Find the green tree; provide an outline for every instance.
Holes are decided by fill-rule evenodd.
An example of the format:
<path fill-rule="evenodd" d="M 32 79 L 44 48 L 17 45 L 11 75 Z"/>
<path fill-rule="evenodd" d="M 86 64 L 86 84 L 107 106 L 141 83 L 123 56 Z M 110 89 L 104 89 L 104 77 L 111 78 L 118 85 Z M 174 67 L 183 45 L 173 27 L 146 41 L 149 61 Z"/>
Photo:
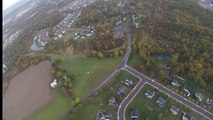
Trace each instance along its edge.
<path fill-rule="evenodd" d="M 118 51 L 114 51 L 114 53 L 113 51 L 114 57 L 118 57 Z"/>
<path fill-rule="evenodd" d="M 56 76 L 57 78 L 61 78 L 62 76 L 62 72 L 61 71 L 57 71 Z"/>
<path fill-rule="evenodd" d="M 158 119 L 162 120 L 161 119 L 163 118 L 163 113 L 159 113 L 158 115 Z"/>
<path fill-rule="evenodd" d="M 99 58 L 104 58 L 104 57 L 103 53 L 99 51 L 97 54 Z"/>

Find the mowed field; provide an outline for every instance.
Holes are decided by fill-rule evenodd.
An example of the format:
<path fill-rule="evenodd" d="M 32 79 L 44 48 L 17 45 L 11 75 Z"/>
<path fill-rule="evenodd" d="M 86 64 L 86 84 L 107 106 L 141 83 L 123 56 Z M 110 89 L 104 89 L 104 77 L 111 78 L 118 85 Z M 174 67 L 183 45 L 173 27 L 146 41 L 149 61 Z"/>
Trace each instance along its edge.
<path fill-rule="evenodd" d="M 52 100 L 53 96 L 51 92 L 51 89 L 49 85 L 50 84 L 52 80 L 51 73 L 51 62 L 49 61 L 43 61 L 36 65 L 32 65 L 26 69 L 24 71 L 13 77 L 6 92 L 3 97 L 3 117 L 7 120 L 21 120 L 30 115 L 37 110 L 38 110 L 47 104 Z"/>

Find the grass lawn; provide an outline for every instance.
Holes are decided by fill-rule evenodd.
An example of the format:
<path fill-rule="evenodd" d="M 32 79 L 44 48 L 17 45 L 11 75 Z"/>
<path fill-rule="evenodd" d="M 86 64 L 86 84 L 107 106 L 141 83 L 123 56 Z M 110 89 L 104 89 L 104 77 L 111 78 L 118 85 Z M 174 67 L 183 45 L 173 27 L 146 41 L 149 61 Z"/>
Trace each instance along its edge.
<path fill-rule="evenodd" d="M 125 86 L 121 81 L 126 80 L 124 79 L 129 78 L 133 80 L 133 87 L 138 81 L 138 79 L 133 76 L 125 71 L 122 71 L 117 75 L 103 88 L 92 98 L 87 102 L 83 104 L 78 108 L 76 110 L 73 114 L 80 120 L 95 120 L 98 110 L 104 110 L 108 111 L 112 114 L 113 118 L 117 118 L 117 110 L 120 104 L 124 98 L 117 94 L 117 91 L 120 86 Z M 108 101 L 111 96 L 115 97 L 116 98 L 116 102 L 117 104 L 115 108 L 108 106 Z M 127 87 L 127 91 L 126 94 L 128 94 L 132 89 L 133 88 L 129 87 L 126 86 Z"/>
<path fill-rule="evenodd" d="M 140 57 L 138 57 L 140 56 L 134 53 L 131 53 L 129 58 L 127 64 L 132 67 L 135 68 L 139 67 L 142 63 L 142 61 Z"/>
<path fill-rule="evenodd" d="M 50 102 L 52 103 L 50 103 L 45 107 L 40 110 L 31 116 L 28 117 L 27 120 L 55 120 L 66 112 L 68 111 L 71 106 L 70 101 L 71 100 L 67 97 L 66 97 L 59 92 L 54 89 L 53 92 L 54 96 L 53 101 Z"/>
<path fill-rule="evenodd" d="M 104 80 L 113 72 L 120 63 L 120 59 L 122 58 L 107 58 L 103 59 L 91 58 L 80 58 L 76 56 L 72 55 L 68 55 L 70 56 L 65 57 L 65 59 L 62 66 L 68 72 L 66 73 L 70 73 L 74 74 L 75 78 L 73 85 L 73 89 L 74 95 L 81 98 L 85 96 L 101 83 Z"/>
<path fill-rule="evenodd" d="M 182 111 L 184 112 L 188 112 L 192 114 L 195 118 L 200 117 L 196 112 L 194 112 L 185 106 L 181 104 L 175 100 L 160 92 L 154 88 L 147 84 L 146 84 L 138 94 L 128 106 L 126 110 L 126 118 L 129 119 L 130 117 L 131 109 L 135 108 L 139 110 L 139 119 L 145 120 L 147 119 L 151 120 L 155 120 L 159 119 L 158 115 L 161 113 L 163 114 L 163 118 L 165 118 L 165 120 L 182 120 Z M 159 108 L 156 103 L 156 100 L 161 96 L 167 97 L 167 101 L 168 100 L 164 108 Z M 180 105 L 181 107 L 179 114 L 175 116 L 170 111 L 170 107 L 173 105 Z M 157 91 L 155 95 L 152 99 L 146 98 L 145 93 L 148 90 L 155 90 Z M 148 110 L 146 106 L 150 107 L 155 111 L 153 112 Z M 201 120 L 206 120 L 205 118 L 201 118 Z"/>
<path fill-rule="evenodd" d="M 75 96 L 82 98 L 86 96 L 89 93 L 95 88 L 112 73 L 120 63 L 121 58 L 103 58 L 105 59 L 89 58 L 79 57 L 75 55 L 69 55 L 64 57 L 64 60 L 62 64 L 63 70 L 64 68 L 67 72 L 69 75 L 69 73 L 74 75 L 75 76 L 75 80 L 73 82 L 73 92 Z M 53 54 L 48 54 L 51 56 L 51 60 L 53 60 L 61 56 Z"/>

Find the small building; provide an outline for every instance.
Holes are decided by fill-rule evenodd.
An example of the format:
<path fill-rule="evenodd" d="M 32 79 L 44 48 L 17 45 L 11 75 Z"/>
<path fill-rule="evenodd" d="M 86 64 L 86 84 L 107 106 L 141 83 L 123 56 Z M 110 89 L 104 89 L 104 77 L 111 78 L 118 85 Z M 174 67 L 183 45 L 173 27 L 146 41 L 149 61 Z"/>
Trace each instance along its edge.
<path fill-rule="evenodd" d="M 165 107 L 167 100 L 165 98 L 161 97 L 159 97 L 156 102 L 159 107 L 161 108 Z"/>
<path fill-rule="evenodd" d="M 109 106 L 114 107 L 115 107 L 116 102 L 116 98 L 114 97 L 110 97 L 108 103 Z"/>
<path fill-rule="evenodd" d="M 170 111 L 171 111 L 173 115 L 177 115 L 178 114 L 180 110 L 180 106 L 178 105 L 172 105 L 170 109 Z"/>
<path fill-rule="evenodd" d="M 186 86 L 182 89 L 185 91 L 187 97 L 189 97 L 191 94 L 188 88 Z"/>
<path fill-rule="evenodd" d="M 128 79 L 124 80 L 130 85 L 134 84 L 133 83 L 133 81 Z"/>
<path fill-rule="evenodd" d="M 131 120 L 138 120 L 139 118 L 139 111 L 136 109 L 132 109 L 131 112 Z"/>
<path fill-rule="evenodd" d="M 170 68 L 166 63 L 163 68 L 166 70 L 170 70 Z"/>
<path fill-rule="evenodd" d="M 202 102 L 203 98 L 202 94 L 200 92 L 196 92 L 195 95 L 195 97 L 199 100 L 197 101 Z"/>
<path fill-rule="evenodd" d="M 98 110 L 97 116 L 97 120 L 110 120 L 110 119 L 112 116 L 110 113 L 104 110 L 100 110 L 99 112 Z"/>
<path fill-rule="evenodd" d="M 118 89 L 117 94 L 118 94 L 124 97 L 126 93 L 126 87 L 124 86 L 122 86 Z"/>
<path fill-rule="evenodd" d="M 53 88 L 57 87 L 57 80 L 56 79 L 49 85 Z"/>
<path fill-rule="evenodd" d="M 210 106 L 213 106 L 213 99 L 207 98 L 206 100 L 206 104 Z"/>
<path fill-rule="evenodd" d="M 183 116 L 183 120 L 195 120 L 191 115 L 191 114 L 185 112 Z"/>
<path fill-rule="evenodd" d="M 180 85 L 178 81 L 173 79 L 171 83 L 173 86 L 179 87 Z"/>
<path fill-rule="evenodd" d="M 153 90 L 147 90 L 145 94 L 147 97 L 147 98 L 151 98 L 152 99 L 155 94 L 155 91 Z"/>

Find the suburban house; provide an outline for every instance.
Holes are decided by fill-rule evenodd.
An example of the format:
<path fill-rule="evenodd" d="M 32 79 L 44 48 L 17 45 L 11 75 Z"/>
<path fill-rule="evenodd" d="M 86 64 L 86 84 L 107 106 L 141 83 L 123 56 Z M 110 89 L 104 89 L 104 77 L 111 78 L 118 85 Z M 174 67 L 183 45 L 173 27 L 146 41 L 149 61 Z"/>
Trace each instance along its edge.
<path fill-rule="evenodd" d="M 110 120 L 110 119 L 112 116 L 110 113 L 104 110 L 100 110 L 99 112 L 98 110 L 97 116 L 97 120 Z"/>
<path fill-rule="evenodd" d="M 195 95 L 195 97 L 199 100 L 197 101 L 202 102 L 203 98 L 202 94 L 200 92 L 196 92 Z"/>
<path fill-rule="evenodd" d="M 210 106 L 213 106 L 213 99 L 208 99 L 210 98 L 206 99 L 206 104 Z"/>
<path fill-rule="evenodd" d="M 124 86 L 122 86 L 118 89 L 117 94 L 118 94 L 124 97 L 126 93 L 126 87 Z"/>
<path fill-rule="evenodd" d="M 128 79 L 124 80 L 130 85 L 134 84 L 133 83 L 133 81 Z"/>
<path fill-rule="evenodd" d="M 147 97 L 147 98 L 151 98 L 152 99 L 155 94 L 155 91 L 153 90 L 147 90 L 145 94 Z"/>
<path fill-rule="evenodd" d="M 57 79 L 53 79 L 55 80 L 49 85 L 53 88 L 57 87 Z"/>
<path fill-rule="evenodd" d="M 166 70 L 169 70 L 170 68 L 166 63 L 163 68 Z"/>
<path fill-rule="evenodd" d="M 139 113 L 137 109 L 132 109 L 131 112 L 131 120 L 138 120 L 139 118 Z"/>
<path fill-rule="evenodd" d="M 170 111 L 171 111 L 173 115 L 177 115 L 180 110 L 180 106 L 176 105 L 172 105 L 170 109 Z"/>
<path fill-rule="evenodd" d="M 159 97 L 156 102 L 159 107 L 161 108 L 165 106 L 167 101 L 165 98 L 161 97 Z"/>
<path fill-rule="evenodd" d="M 189 97 L 191 93 L 189 91 L 187 87 L 186 86 L 182 89 L 185 91 L 187 97 Z"/>
<path fill-rule="evenodd" d="M 183 120 L 195 120 L 190 114 L 185 112 L 183 116 Z"/>
<path fill-rule="evenodd" d="M 178 81 L 173 79 L 171 83 L 173 86 L 179 87 L 180 85 Z"/>
<path fill-rule="evenodd" d="M 115 107 L 116 102 L 116 98 L 114 97 L 110 97 L 109 102 L 108 100 L 108 105 L 112 107 Z"/>

